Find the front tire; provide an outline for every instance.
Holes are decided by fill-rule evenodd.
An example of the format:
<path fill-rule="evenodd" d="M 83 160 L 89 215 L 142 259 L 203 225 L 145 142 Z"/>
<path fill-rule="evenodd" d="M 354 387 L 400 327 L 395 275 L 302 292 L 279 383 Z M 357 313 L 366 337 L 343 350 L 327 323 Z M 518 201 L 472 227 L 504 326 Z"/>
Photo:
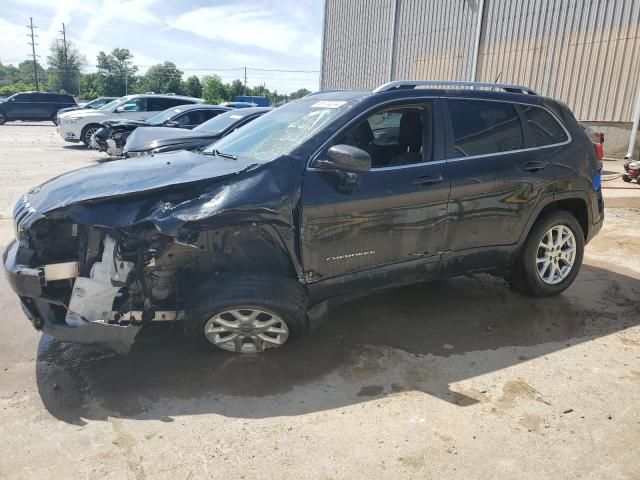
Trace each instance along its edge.
<path fill-rule="evenodd" d="M 583 230 L 576 218 L 571 213 L 564 211 L 554 211 L 539 219 L 529 233 L 512 273 L 510 281 L 512 287 L 530 296 L 539 297 L 558 295 L 568 288 L 576 278 L 582 263 L 584 253 L 585 239 Z"/>
<path fill-rule="evenodd" d="M 5 113 L 1 112 L 0 113 L 0 125 L 6 123 L 7 119 L 7 115 Z"/>
<path fill-rule="evenodd" d="M 88 147 L 90 146 L 91 137 L 96 133 L 99 128 L 101 128 L 100 125 L 91 124 L 84 127 L 81 133 L 81 140 L 87 148 Z"/>
<path fill-rule="evenodd" d="M 224 350 L 239 353 L 259 353 L 266 349 L 279 347 L 287 342 L 304 335 L 308 330 L 306 310 L 308 300 L 305 289 L 295 280 L 255 275 L 238 275 L 210 281 L 199 288 L 188 298 L 186 307 L 185 334 L 189 340 L 201 348 L 217 351 Z"/>

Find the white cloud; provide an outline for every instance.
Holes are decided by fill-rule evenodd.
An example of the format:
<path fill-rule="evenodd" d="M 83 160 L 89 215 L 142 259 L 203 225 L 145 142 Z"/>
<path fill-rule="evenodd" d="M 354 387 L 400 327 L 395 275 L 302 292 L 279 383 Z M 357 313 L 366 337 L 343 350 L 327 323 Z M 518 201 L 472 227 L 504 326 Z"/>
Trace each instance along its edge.
<path fill-rule="evenodd" d="M 202 7 L 180 15 L 169 25 L 173 28 L 182 30 L 210 40 L 221 40 L 233 44 L 262 49 L 277 53 L 295 56 L 310 56 L 317 59 L 320 55 L 320 42 L 316 35 L 312 34 L 300 20 L 300 15 L 295 7 L 289 11 L 286 7 L 290 2 L 280 2 L 274 5 L 260 4 L 254 1 L 241 0 L 230 4 L 211 7 Z"/>

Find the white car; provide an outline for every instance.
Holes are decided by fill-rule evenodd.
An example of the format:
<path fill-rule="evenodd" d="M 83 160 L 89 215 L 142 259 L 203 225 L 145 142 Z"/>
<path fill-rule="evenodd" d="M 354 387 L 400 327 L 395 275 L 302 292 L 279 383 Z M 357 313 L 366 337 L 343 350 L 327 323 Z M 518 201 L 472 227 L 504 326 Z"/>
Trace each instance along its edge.
<path fill-rule="evenodd" d="M 199 103 L 204 103 L 203 99 L 183 96 L 154 94 L 139 94 L 121 97 L 108 103 L 96 110 L 78 110 L 64 113 L 59 116 L 58 132 L 65 141 L 74 142 L 84 142 L 88 147 L 92 135 L 101 127 L 101 123 L 108 120 L 144 120 L 162 111 L 179 105 Z"/>

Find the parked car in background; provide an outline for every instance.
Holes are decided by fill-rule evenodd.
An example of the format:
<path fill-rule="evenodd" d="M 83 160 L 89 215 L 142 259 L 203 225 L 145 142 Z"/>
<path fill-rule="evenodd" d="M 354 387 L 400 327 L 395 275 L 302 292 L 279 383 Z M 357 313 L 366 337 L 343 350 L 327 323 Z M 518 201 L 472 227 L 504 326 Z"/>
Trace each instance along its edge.
<path fill-rule="evenodd" d="M 173 95 L 149 94 L 140 94 L 121 97 L 106 104 L 96 110 L 81 110 L 64 113 L 59 116 L 58 132 L 65 141 L 72 142 L 82 142 L 89 146 L 91 136 L 101 127 L 101 123 L 108 120 L 121 120 L 125 119 L 144 120 L 171 107 L 187 104 L 203 103 L 203 99 Z"/>
<path fill-rule="evenodd" d="M 258 105 L 257 104 L 249 102 L 233 101 L 231 102 L 224 102 L 219 105 L 222 106 L 237 109 L 244 108 L 255 107 Z"/>
<path fill-rule="evenodd" d="M 0 102 L 0 125 L 7 121 L 18 120 L 27 121 L 50 120 L 55 122 L 55 118 L 58 111 L 63 108 L 77 106 L 76 101 L 72 95 L 42 92 L 24 92 L 17 93 Z"/>
<path fill-rule="evenodd" d="M 558 295 L 570 286 L 580 271 L 585 245 L 600 231 L 604 218 L 600 165 L 593 144 L 566 105 L 516 85 L 398 81 L 380 86 L 372 92 L 352 91 L 317 93 L 279 107 L 230 134 L 202 152 L 180 151 L 96 165 L 68 172 L 33 189 L 21 198 L 14 211 L 16 237 L 3 256 L 8 281 L 35 327 L 62 340 L 89 343 L 111 343 L 127 348 L 148 322 L 184 320 L 185 334 L 196 346 L 251 354 L 280 346 L 317 328 L 331 307 L 354 298 L 398 286 L 472 272 L 488 272 L 505 277 L 513 288 L 533 297 Z"/>
<path fill-rule="evenodd" d="M 130 134 L 139 127 L 165 127 L 173 129 L 192 129 L 205 122 L 229 110 L 228 108 L 216 105 L 196 104 L 189 104 L 170 108 L 151 117 L 146 120 L 109 120 L 102 122 L 102 126 L 92 137 L 90 147 L 105 152 L 113 156 L 119 156 Z"/>
<path fill-rule="evenodd" d="M 86 109 L 95 110 L 114 100 L 119 97 L 101 97 L 86 103 L 81 103 L 74 107 L 69 107 L 58 110 L 56 115 L 53 120 L 54 124 L 58 125 L 58 116 L 63 113 L 77 110 Z"/>
<path fill-rule="evenodd" d="M 161 153 L 178 150 L 195 150 L 204 148 L 271 110 L 271 108 L 261 107 L 252 107 L 239 110 L 233 110 L 225 112 L 189 131 L 158 127 L 143 127 L 134 131 L 125 144 L 123 154 L 128 157 L 132 157 L 155 153 Z"/>
<path fill-rule="evenodd" d="M 263 107 L 268 107 L 270 103 L 268 98 L 263 96 L 254 96 L 242 95 L 240 96 L 236 96 L 234 99 L 235 102 L 242 102 L 251 103 L 256 106 Z"/>

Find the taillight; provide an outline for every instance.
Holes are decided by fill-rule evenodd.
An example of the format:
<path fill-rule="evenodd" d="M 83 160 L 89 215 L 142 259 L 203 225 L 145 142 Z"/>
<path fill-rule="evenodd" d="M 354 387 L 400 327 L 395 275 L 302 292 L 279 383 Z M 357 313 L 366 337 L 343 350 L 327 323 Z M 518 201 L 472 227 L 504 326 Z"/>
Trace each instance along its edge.
<path fill-rule="evenodd" d="M 603 145 L 599 143 L 594 143 L 596 142 L 593 143 L 596 154 L 599 160 L 602 160 L 604 156 L 604 154 Z"/>

